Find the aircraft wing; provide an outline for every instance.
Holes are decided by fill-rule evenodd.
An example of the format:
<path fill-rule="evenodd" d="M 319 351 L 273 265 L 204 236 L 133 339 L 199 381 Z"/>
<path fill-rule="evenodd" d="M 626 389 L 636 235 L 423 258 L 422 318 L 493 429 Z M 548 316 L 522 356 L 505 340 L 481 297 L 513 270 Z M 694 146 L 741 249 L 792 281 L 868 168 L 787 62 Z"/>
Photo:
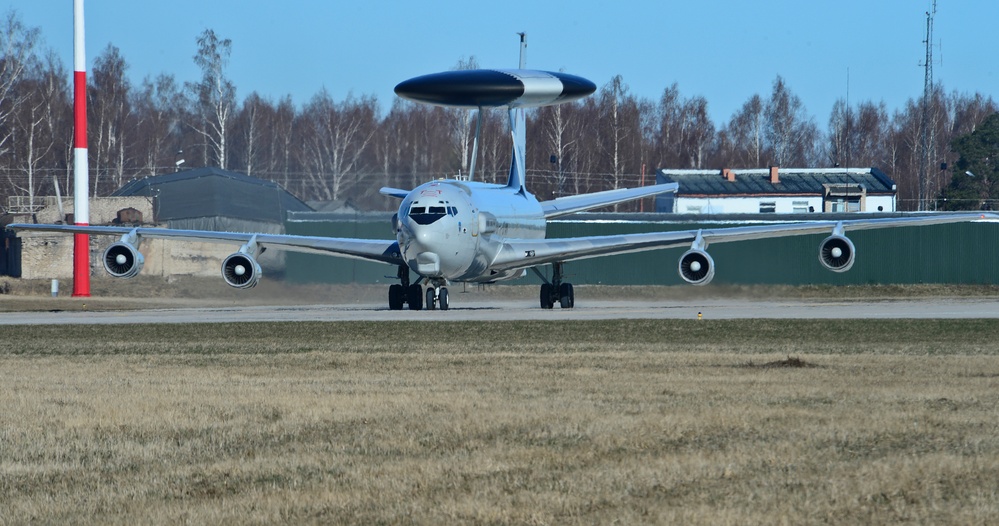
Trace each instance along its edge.
<path fill-rule="evenodd" d="M 373 240 L 258 233 L 241 233 L 153 228 L 139 228 L 104 226 L 58 225 L 38 224 L 10 224 L 7 228 L 14 230 L 88 234 L 93 235 L 119 235 L 134 234 L 140 237 L 170 239 L 185 241 L 196 241 L 229 244 L 244 244 L 254 240 L 261 247 L 291 251 L 371 260 L 395 265 L 404 263 L 396 240 Z"/>
<path fill-rule="evenodd" d="M 756 225 L 681 231 L 657 232 L 569 238 L 507 240 L 489 268 L 499 271 L 525 268 L 538 265 L 634 252 L 690 246 L 700 235 L 704 248 L 711 243 L 751 240 L 755 239 L 836 232 L 840 234 L 846 231 L 908 226 L 921 226 L 982 220 L 989 221 L 999 221 L 999 214 L 989 213 L 938 214 L 918 216 L 832 221 L 807 221 L 796 223 L 769 225 Z"/>
<path fill-rule="evenodd" d="M 617 189 L 593 193 L 562 197 L 540 203 L 546 218 L 550 219 L 583 211 L 612 205 L 633 200 L 676 191 L 678 187 L 678 183 L 666 183 L 627 189 Z"/>
<path fill-rule="evenodd" d="M 400 199 L 404 199 L 410 192 L 405 190 L 395 188 L 387 187 L 383 187 L 379 189 L 379 193 L 383 195 Z"/>

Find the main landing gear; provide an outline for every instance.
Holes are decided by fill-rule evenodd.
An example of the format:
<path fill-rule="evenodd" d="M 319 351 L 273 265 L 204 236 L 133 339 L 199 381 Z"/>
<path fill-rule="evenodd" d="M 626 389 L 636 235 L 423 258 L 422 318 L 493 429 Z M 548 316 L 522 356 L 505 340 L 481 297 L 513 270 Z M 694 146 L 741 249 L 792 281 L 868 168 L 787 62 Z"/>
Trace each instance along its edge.
<path fill-rule="evenodd" d="M 422 288 L 418 283 L 414 284 L 410 284 L 409 273 L 409 267 L 400 264 L 397 275 L 400 282 L 399 284 L 394 284 L 389 287 L 389 306 L 390 310 L 403 310 L 403 305 L 408 304 L 410 310 L 422 310 L 423 306 L 423 293 Z"/>
<path fill-rule="evenodd" d="M 552 264 L 553 270 L 552 281 L 548 281 L 543 274 L 535 268 L 531 268 L 544 282 L 541 286 L 540 293 L 540 305 L 542 309 L 552 309 L 557 301 L 562 309 L 574 308 L 574 292 L 572 284 L 567 282 L 562 282 L 563 274 L 563 262 L 556 262 Z"/>
<path fill-rule="evenodd" d="M 411 284 L 409 277 L 409 267 L 400 264 L 397 276 L 400 283 L 389 286 L 389 310 L 402 310 L 404 305 L 408 305 L 410 310 L 423 310 L 424 304 L 429 311 L 438 308 L 442 310 L 449 310 L 449 296 L 445 280 L 436 278 L 431 280 L 431 285 L 427 287 L 425 297 L 423 288 L 418 282 Z"/>

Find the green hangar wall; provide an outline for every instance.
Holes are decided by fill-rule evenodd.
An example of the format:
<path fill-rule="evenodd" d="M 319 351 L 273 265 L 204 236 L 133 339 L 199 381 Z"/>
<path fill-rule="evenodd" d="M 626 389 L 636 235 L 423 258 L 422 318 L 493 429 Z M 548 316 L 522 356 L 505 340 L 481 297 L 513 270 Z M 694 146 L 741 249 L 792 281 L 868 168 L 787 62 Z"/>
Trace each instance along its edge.
<path fill-rule="evenodd" d="M 846 232 L 856 248 L 855 264 L 847 273 L 836 273 L 826 270 L 818 261 L 818 245 L 828 234 L 776 238 L 709 245 L 707 250 L 715 261 L 716 273 L 713 284 L 819 284 L 840 285 L 938 283 L 967 284 L 999 284 L 999 223 L 976 222 L 933 226 L 894 228 Z M 574 284 L 641 285 L 683 285 L 677 271 L 678 260 L 686 247 L 567 262 L 565 266 L 566 278 Z M 287 279 L 294 282 L 343 283 L 393 283 L 396 269 L 387 265 L 357 260 L 297 253 L 287 253 Z M 654 220 L 612 219 L 607 215 L 595 215 L 591 218 L 551 222 L 547 237 L 554 238 L 644 232 L 718 228 L 751 222 L 757 225 L 761 220 L 702 221 L 668 220 L 657 214 Z M 355 220 L 289 221 L 286 226 L 288 234 L 357 238 L 391 239 L 391 230 L 387 216 Z M 510 283 L 531 284 L 541 282 L 532 272 L 525 277 Z M 550 267 L 541 267 L 542 272 L 549 276 Z"/>

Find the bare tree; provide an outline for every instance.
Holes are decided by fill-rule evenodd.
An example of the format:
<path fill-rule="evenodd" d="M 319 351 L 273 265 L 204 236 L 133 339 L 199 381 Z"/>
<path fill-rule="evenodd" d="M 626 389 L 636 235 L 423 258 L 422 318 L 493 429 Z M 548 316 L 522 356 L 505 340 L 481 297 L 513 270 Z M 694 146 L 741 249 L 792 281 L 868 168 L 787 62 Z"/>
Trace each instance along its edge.
<path fill-rule="evenodd" d="M 540 108 L 534 115 L 536 123 L 532 122 L 528 129 L 528 133 L 533 135 L 536 153 L 528 156 L 543 162 L 546 155 L 551 166 L 550 175 L 551 188 L 546 191 L 544 195 L 552 195 L 556 197 L 560 197 L 567 194 L 567 181 L 569 173 L 572 169 L 575 158 L 574 154 L 579 137 L 576 133 L 578 117 L 575 104 L 570 103 Z M 538 130 L 535 135 L 534 129 Z"/>
<path fill-rule="evenodd" d="M 470 158 L 474 136 L 474 114 L 472 110 L 461 108 L 447 108 L 445 111 L 448 116 L 448 123 L 451 133 L 452 144 L 460 161 L 460 171 L 468 175 L 470 164 Z M 475 57 L 471 56 L 467 59 L 461 58 L 451 70 L 469 70 L 478 69 L 479 65 Z"/>
<path fill-rule="evenodd" d="M 270 121 L 270 139 L 268 143 L 268 152 L 265 170 L 283 186 L 287 187 L 293 168 L 294 146 L 294 124 L 296 112 L 290 96 L 285 96 L 277 105 Z"/>
<path fill-rule="evenodd" d="M 813 156 L 818 135 L 817 128 L 808 116 L 800 99 L 789 90 L 782 77 L 778 76 L 774 82 L 771 97 L 764 107 L 765 127 L 765 137 L 771 151 L 773 164 L 781 166 L 808 166 Z"/>
<path fill-rule="evenodd" d="M 248 175 L 253 175 L 259 159 L 262 154 L 262 136 L 266 133 L 265 129 L 274 111 L 270 104 L 254 91 L 244 100 L 241 108 L 234 118 L 233 123 L 234 140 L 232 141 L 234 154 L 230 156 L 232 166 L 241 167 L 244 173 Z"/>
<path fill-rule="evenodd" d="M 957 137 L 973 133 L 982 122 L 990 115 L 999 111 L 999 106 L 993 99 L 985 97 L 979 93 L 970 94 L 954 92 L 950 97 L 950 104 L 953 116 L 952 134 Z"/>
<path fill-rule="evenodd" d="M 749 98 L 732 118 L 724 131 L 724 136 L 728 141 L 731 158 L 722 163 L 727 165 L 750 168 L 757 168 L 763 165 L 765 155 L 764 128 L 765 121 L 763 101 L 757 93 Z"/>
<path fill-rule="evenodd" d="M 30 91 L 23 88 L 20 83 L 26 69 L 37 63 L 35 48 L 39 39 L 39 28 L 26 28 L 15 11 L 11 9 L 0 23 L 0 73 L 0 155 L 5 154 L 14 129 L 10 124 L 12 115 L 30 95 Z"/>
<path fill-rule="evenodd" d="M 483 120 L 481 141 L 479 147 L 480 160 L 477 166 L 477 180 L 496 183 L 505 183 L 508 177 L 511 164 L 512 139 L 509 130 L 509 117 L 506 111 L 486 111 L 482 113 Z M 529 146 L 528 152 L 532 151 Z"/>
<path fill-rule="evenodd" d="M 686 153 L 687 166 L 694 168 L 703 168 L 708 149 L 714 140 L 715 128 L 708 114 L 708 101 L 703 97 L 697 96 L 686 101 L 683 107 L 683 146 Z"/>
<path fill-rule="evenodd" d="M 180 161 L 179 154 L 183 147 L 179 140 L 183 133 L 180 126 L 182 109 L 186 104 L 172 75 L 159 75 L 153 80 L 145 79 L 139 92 L 133 94 L 132 103 L 136 134 L 133 143 L 135 150 L 133 169 L 136 174 L 155 175 L 166 167 L 173 169 L 173 163 Z"/>
<path fill-rule="evenodd" d="M 88 143 L 95 195 L 100 195 L 102 176 L 110 176 L 105 192 L 109 193 L 123 184 L 126 166 L 126 135 L 127 120 L 130 115 L 130 84 L 126 76 L 128 66 L 117 47 L 110 45 L 97 57 L 92 72 L 92 81 L 88 88 L 88 108 L 91 139 Z"/>
<path fill-rule="evenodd" d="M 61 151 L 58 144 L 68 138 L 66 123 L 62 117 L 68 110 L 67 90 L 65 80 L 66 76 L 57 57 L 51 52 L 45 62 L 33 61 L 24 71 L 18 85 L 26 94 L 16 112 L 11 115 L 13 131 L 7 157 L 15 163 L 8 171 L 8 180 L 13 191 L 28 198 L 25 204 L 33 211 L 36 204 L 35 197 L 41 194 L 41 188 L 50 187 L 54 180 L 48 177 L 57 175 L 48 167 L 59 164 Z"/>
<path fill-rule="evenodd" d="M 195 64 L 202 70 L 202 80 L 198 83 L 188 83 L 187 87 L 194 97 L 197 121 L 192 127 L 203 139 L 206 145 L 205 164 L 213 164 L 223 169 L 227 169 L 227 147 L 228 133 L 235 104 L 235 86 L 225 75 L 225 69 L 228 64 L 231 53 L 231 39 L 220 40 L 212 29 L 207 29 L 197 38 L 198 52 L 194 57 Z"/>
<path fill-rule="evenodd" d="M 303 109 L 301 125 L 295 127 L 303 135 L 301 160 L 311 195 L 324 200 L 337 200 L 343 198 L 342 192 L 350 188 L 358 190 L 362 170 L 361 161 L 376 129 L 377 102 L 370 98 L 355 99 L 351 97 L 337 105 L 326 90 L 322 90 Z"/>

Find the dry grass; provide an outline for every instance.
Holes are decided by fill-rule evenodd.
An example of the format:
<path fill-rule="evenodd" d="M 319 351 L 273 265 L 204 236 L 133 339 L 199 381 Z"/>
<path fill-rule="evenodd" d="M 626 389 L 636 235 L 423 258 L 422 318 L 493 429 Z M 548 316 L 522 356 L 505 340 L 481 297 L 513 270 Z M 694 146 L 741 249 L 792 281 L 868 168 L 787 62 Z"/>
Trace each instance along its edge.
<path fill-rule="evenodd" d="M 327 323 L 98 327 L 4 327 L 0 347 L 0 523 L 464 523 L 524 524 L 613 523 L 751 524 L 882 523 L 986 524 L 999 522 L 999 351 L 999 323 L 992 321 L 683 321 L 653 321 L 465 323 Z"/>

